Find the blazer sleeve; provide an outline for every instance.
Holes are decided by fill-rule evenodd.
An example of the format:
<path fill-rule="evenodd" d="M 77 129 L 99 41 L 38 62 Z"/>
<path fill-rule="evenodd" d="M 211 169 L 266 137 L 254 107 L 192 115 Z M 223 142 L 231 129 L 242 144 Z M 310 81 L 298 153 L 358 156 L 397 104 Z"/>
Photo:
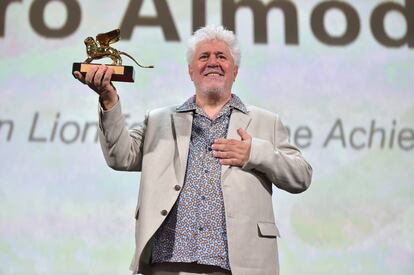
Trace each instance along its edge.
<path fill-rule="evenodd" d="M 309 186 L 311 182 L 312 172 L 312 168 L 308 162 L 303 157 L 299 149 L 293 145 L 290 144 L 287 130 L 282 123 L 277 115 L 275 116 L 273 128 L 273 141 L 266 140 L 252 137 L 250 156 L 249 159 L 242 168 L 244 170 L 256 170 L 265 174 L 269 180 L 279 188 L 287 191 L 291 193 L 299 193 L 305 191 Z"/>
<path fill-rule="evenodd" d="M 111 110 L 105 111 L 99 106 L 99 139 L 104 156 L 108 166 L 116 170 L 127 171 L 141 171 L 142 166 L 143 148 L 144 141 L 148 118 L 148 113 L 145 117 L 145 120 L 132 130 L 128 130 L 125 125 L 125 119 L 122 113 L 120 100 Z"/>

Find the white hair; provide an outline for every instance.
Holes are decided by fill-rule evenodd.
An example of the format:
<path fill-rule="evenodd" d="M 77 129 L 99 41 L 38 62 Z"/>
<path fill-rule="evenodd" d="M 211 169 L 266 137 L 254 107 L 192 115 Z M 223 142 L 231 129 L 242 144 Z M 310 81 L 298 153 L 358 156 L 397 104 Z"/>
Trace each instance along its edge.
<path fill-rule="evenodd" d="M 223 26 L 212 25 L 208 25 L 199 29 L 192 35 L 188 41 L 187 48 L 187 61 L 189 65 L 192 61 L 195 53 L 195 50 L 198 44 L 205 41 L 215 40 L 219 40 L 225 42 L 228 46 L 231 54 L 236 65 L 239 66 L 240 64 L 241 55 L 239 43 L 233 31 L 225 29 Z"/>

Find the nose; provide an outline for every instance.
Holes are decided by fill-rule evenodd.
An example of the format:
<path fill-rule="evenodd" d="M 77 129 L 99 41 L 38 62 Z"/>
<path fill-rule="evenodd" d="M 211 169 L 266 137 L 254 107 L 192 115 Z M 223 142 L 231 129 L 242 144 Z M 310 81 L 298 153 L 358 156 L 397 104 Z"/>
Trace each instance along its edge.
<path fill-rule="evenodd" d="M 218 60 L 216 56 L 214 55 L 210 55 L 209 60 L 208 58 L 207 66 L 210 67 L 217 67 L 219 63 L 218 64 Z"/>

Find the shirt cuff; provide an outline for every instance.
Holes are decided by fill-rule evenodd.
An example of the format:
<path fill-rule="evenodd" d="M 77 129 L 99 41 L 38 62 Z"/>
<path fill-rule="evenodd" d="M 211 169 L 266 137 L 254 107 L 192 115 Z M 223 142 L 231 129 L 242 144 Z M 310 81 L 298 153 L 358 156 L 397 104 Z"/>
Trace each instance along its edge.
<path fill-rule="evenodd" d="M 103 133 L 104 131 L 105 133 L 105 129 L 110 129 L 120 120 L 118 119 L 123 119 L 122 110 L 120 101 L 118 96 L 118 101 L 111 109 L 105 110 L 102 107 L 100 103 L 98 104 L 99 120 L 99 127 Z"/>
<path fill-rule="evenodd" d="M 99 104 L 99 110 L 101 114 L 101 112 L 103 113 L 112 111 L 112 110 L 120 104 L 119 95 L 117 95 L 117 100 L 116 104 L 109 109 L 108 110 L 104 110 L 100 101 L 97 102 L 99 102 L 98 106 Z"/>

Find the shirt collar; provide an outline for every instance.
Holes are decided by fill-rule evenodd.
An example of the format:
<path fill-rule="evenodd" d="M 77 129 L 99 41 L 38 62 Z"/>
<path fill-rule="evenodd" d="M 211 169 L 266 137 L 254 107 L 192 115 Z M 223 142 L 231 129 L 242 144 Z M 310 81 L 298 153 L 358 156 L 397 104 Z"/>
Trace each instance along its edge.
<path fill-rule="evenodd" d="M 176 108 L 177 113 L 178 112 L 185 112 L 192 111 L 196 110 L 197 106 L 195 100 L 195 95 L 194 95 L 188 99 L 181 105 Z M 235 108 L 242 112 L 246 114 L 247 113 L 247 109 L 246 107 L 239 97 L 234 94 L 231 94 L 231 97 L 228 103 L 229 103 L 230 108 Z"/>

